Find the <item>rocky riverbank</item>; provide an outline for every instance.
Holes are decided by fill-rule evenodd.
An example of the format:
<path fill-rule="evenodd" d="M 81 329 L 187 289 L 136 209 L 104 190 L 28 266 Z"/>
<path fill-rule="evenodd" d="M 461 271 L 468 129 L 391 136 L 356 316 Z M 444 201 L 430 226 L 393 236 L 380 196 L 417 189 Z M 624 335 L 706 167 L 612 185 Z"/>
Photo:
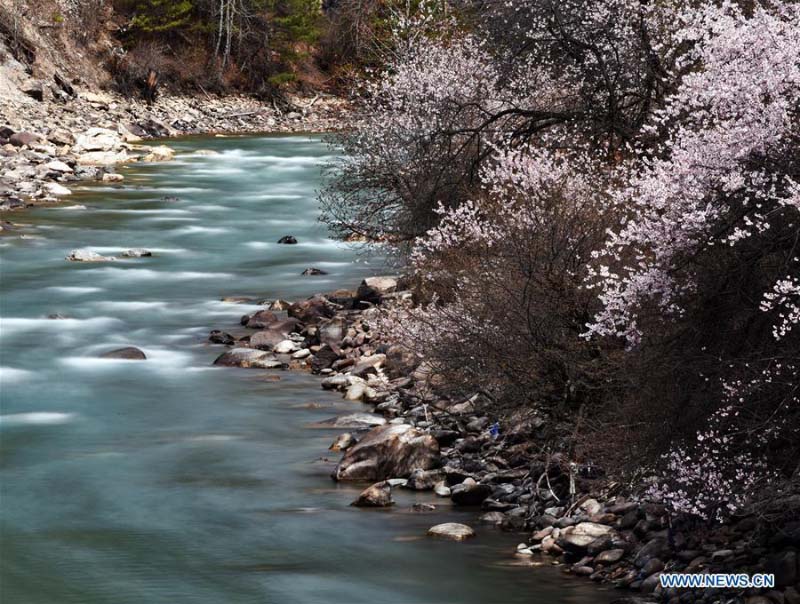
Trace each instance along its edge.
<path fill-rule="evenodd" d="M 662 506 L 638 499 L 635 488 L 626 488 L 603 477 L 599 469 L 572 462 L 563 451 L 563 445 L 543 442 L 547 418 L 526 411 L 497 422 L 480 395 L 456 400 L 437 388 L 436 374 L 408 352 L 382 342 L 373 327 L 383 307 L 411 302 L 413 296 L 396 277 L 379 277 L 365 280 L 356 291 L 341 290 L 290 303 L 281 300 L 265 303 L 265 309 L 242 318 L 239 330 L 212 331 L 210 341 L 230 347 L 216 359 L 216 364 L 252 368 L 308 370 L 321 376 L 321 388 L 340 391 L 345 399 L 373 405 L 375 413 L 356 413 L 331 420 L 330 427 L 345 430 L 330 447 L 343 455 L 333 474 L 333 480 L 372 483 L 353 504 L 359 506 L 392 506 L 392 489 L 431 490 L 458 506 L 469 506 L 481 511 L 476 523 L 519 533 L 521 542 L 514 555 L 539 563 L 543 561 L 562 566 L 565 573 L 616 586 L 637 594 L 622 599 L 683 603 L 739 602 L 747 604 L 799 604 L 800 524 L 772 532 L 755 516 L 740 517 L 725 525 L 712 527 L 672 515 Z M 667 590 L 660 588 L 659 577 L 664 572 L 708 573 L 737 572 L 775 574 L 776 588 L 767 590 Z M 431 528 L 429 534 L 461 541 L 476 535 L 472 527 L 450 523 Z"/>
<path fill-rule="evenodd" d="M 346 100 L 326 95 L 292 99 L 292 110 L 283 111 L 246 96 L 215 97 L 202 95 L 160 98 L 153 106 L 107 93 L 73 91 L 72 95 L 46 96 L 40 101 L 31 97 L 7 98 L 0 105 L 0 211 L 56 202 L 68 196 L 72 183 L 84 181 L 122 182 L 124 177 L 115 170 L 117 166 L 130 161 L 167 161 L 172 158 L 172 151 L 164 146 L 146 144 L 147 139 L 198 134 L 322 132 L 340 129 L 346 125 L 348 113 Z"/>

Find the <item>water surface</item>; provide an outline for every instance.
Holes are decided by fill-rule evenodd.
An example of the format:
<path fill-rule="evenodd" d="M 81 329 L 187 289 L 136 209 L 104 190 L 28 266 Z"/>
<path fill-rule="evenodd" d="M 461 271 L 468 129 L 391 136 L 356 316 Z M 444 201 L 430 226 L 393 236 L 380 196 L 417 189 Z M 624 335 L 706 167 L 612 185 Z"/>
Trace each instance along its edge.
<path fill-rule="evenodd" d="M 429 494 L 397 493 L 393 511 L 349 508 L 360 488 L 335 484 L 327 478 L 335 458 L 326 451 L 336 432 L 309 429 L 308 424 L 362 407 L 320 390 L 317 378 L 297 373 L 212 368 L 211 362 L 223 349 L 205 342 L 210 328 L 237 329 L 239 316 L 257 307 L 220 302 L 225 295 L 291 299 L 341 287 L 354 287 L 365 275 L 385 272 L 383 261 L 330 241 L 318 219 L 314 192 L 320 185 L 320 165 L 330 151 L 315 137 L 188 138 L 170 142 L 179 152 L 177 162 L 127 167 L 123 187 L 93 187 L 73 195 L 68 203 L 7 217 L 28 226 L 0 239 L 2 294 L 0 301 L 0 557 L 0 600 L 9 604 L 312 603 L 439 603 L 518 602 L 550 604 L 604 602 L 612 598 L 584 581 L 563 578 L 557 569 L 522 567 L 512 554 L 519 537 L 478 526 L 479 537 L 463 545 L 425 539 L 426 528 L 446 520 L 475 521 L 475 511 L 452 510 L 444 500 L 436 513 L 413 513 L 412 502 L 433 500 Z M 110 256 L 130 247 L 148 247 L 155 256 L 98 265 L 65 262 L 69 250 L 86 247 Z M 128 344 L 142 348 L 149 358 L 144 362 L 102 360 L 97 354 Z M 299 273 L 310 265 L 330 272 L 326 277 L 300 277 Z M 291 246 L 275 244 L 282 235 L 294 235 L 301 243 Z"/>

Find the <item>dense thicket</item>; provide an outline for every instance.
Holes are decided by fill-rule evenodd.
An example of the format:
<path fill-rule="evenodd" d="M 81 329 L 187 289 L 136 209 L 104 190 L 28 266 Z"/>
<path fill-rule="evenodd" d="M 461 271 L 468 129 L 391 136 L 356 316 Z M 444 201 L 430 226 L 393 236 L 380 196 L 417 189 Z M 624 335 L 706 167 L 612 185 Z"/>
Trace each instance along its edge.
<path fill-rule="evenodd" d="M 471 0 L 458 3 L 458 18 L 439 4 L 418 6 L 419 34 L 398 45 L 380 76 L 365 86 L 361 127 L 336 139 L 347 153 L 322 199 L 327 222 L 343 237 L 356 235 L 397 249 L 417 280 L 420 305 L 396 309 L 383 326 L 460 394 L 481 393 L 495 411 L 521 405 L 580 424 L 578 441 L 571 443 L 572 454 L 650 482 L 649 494 L 682 512 L 719 519 L 748 503 L 756 492 L 797 489 L 800 451 L 800 154 L 800 8 L 795 2 L 641 2 L 634 0 Z"/>

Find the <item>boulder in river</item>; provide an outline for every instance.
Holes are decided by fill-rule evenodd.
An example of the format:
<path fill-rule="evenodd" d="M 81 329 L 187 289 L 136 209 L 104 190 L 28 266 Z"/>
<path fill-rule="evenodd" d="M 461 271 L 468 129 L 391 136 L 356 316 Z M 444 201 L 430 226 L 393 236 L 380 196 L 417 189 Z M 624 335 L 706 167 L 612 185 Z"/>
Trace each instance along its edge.
<path fill-rule="evenodd" d="M 287 235 L 282 237 L 276 242 L 279 244 L 296 244 L 298 243 L 297 239 L 293 236 L 289 235 Z"/>
<path fill-rule="evenodd" d="M 430 470 L 439 464 L 439 447 L 435 439 L 408 424 L 390 424 L 374 428 L 364 436 L 360 442 L 348 449 L 334 471 L 333 476 L 335 480 L 383 480 L 393 477 L 407 477 L 416 469 Z"/>
<path fill-rule="evenodd" d="M 100 358 L 114 359 L 137 360 L 146 360 L 147 357 L 143 351 L 135 347 L 123 347 L 125 348 L 116 349 L 102 354 Z"/>
<path fill-rule="evenodd" d="M 76 262 L 107 262 L 117 260 L 113 257 L 103 256 L 91 250 L 84 249 L 72 250 L 65 260 Z"/>
<path fill-rule="evenodd" d="M 286 364 L 281 361 L 270 354 L 266 352 L 250 348 L 239 347 L 229 350 L 221 355 L 214 361 L 214 365 L 229 366 L 235 367 L 268 369 L 281 368 L 285 368 Z"/>
<path fill-rule="evenodd" d="M 327 271 L 317 268 L 313 267 L 309 267 L 302 272 L 300 276 L 311 276 L 328 275 Z"/>
<path fill-rule="evenodd" d="M 385 481 L 372 485 L 363 491 L 351 505 L 358 507 L 388 507 L 395 504 L 391 497 L 391 486 Z"/>
<path fill-rule="evenodd" d="M 462 541 L 476 536 L 474 530 L 470 527 L 466 525 L 458 523 L 443 523 L 432 527 L 426 532 L 430 536 L 457 541 Z"/>

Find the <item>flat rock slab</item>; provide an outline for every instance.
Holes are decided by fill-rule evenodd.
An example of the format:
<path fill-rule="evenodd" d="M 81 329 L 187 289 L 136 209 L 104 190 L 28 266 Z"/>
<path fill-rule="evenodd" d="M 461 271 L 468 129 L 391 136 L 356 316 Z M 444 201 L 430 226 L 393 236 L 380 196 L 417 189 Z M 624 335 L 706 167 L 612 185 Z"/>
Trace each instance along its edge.
<path fill-rule="evenodd" d="M 235 367 L 267 369 L 283 368 L 287 365 L 272 355 L 263 351 L 250 348 L 238 347 L 240 348 L 234 348 L 222 354 L 214 361 L 214 365 L 231 366 Z"/>
<path fill-rule="evenodd" d="M 338 428 L 367 429 L 372 427 L 385 425 L 387 421 L 384 417 L 371 413 L 354 413 L 328 419 L 318 423 L 314 426 L 326 428 Z"/>
<path fill-rule="evenodd" d="M 443 523 L 432 527 L 426 532 L 430 536 L 457 541 L 463 541 L 476 536 L 474 530 L 470 527 L 466 525 L 458 523 Z"/>

